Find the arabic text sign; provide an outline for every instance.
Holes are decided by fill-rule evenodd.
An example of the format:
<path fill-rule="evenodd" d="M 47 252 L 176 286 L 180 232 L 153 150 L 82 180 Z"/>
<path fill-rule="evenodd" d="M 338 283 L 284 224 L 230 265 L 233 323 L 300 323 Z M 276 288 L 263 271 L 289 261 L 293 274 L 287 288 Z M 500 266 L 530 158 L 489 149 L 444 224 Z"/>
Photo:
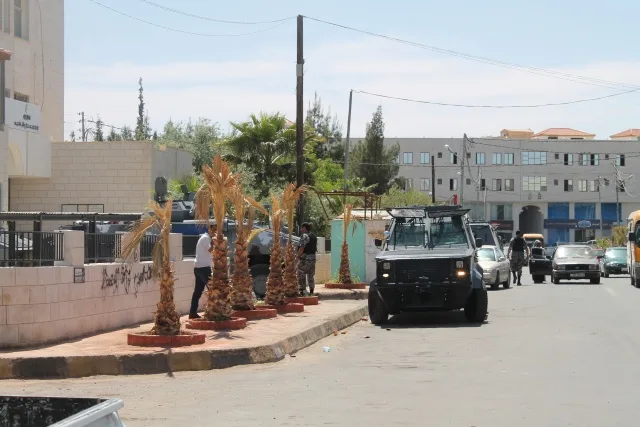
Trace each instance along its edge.
<path fill-rule="evenodd" d="M 40 133 L 41 119 L 41 113 L 40 108 L 38 105 L 27 103 L 10 98 L 5 98 L 6 113 L 5 120 L 7 127 L 14 129 L 36 133 Z"/>

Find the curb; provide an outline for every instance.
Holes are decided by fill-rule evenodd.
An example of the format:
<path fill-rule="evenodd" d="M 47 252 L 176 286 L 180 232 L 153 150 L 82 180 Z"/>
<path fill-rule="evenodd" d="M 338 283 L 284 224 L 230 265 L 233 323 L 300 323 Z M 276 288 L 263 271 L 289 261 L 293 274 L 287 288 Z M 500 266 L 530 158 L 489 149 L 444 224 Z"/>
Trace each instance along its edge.
<path fill-rule="evenodd" d="M 316 293 L 318 296 L 320 301 L 335 300 L 366 300 L 368 296 L 368 289 L 364 290 L 338 290 L 327 288 L 326 291 Z"/>
<path fill-rule="evenodd" d="M 158 374 L 185 371 L 192 371 L 222 369 L 240 365 L 276 362 L 283 359 L 285 355 L 297 352 L 332 334 L 334 330 L 343 329 L 356 323 L 367 314 L 367 307 L 363 305 L 334 317 L 304 331 L 272 344 L 247 348 L 223 350 L 199 350 L 176 353 L 169 351 L 141 354 L 88 356 L 48 357 L 7 359 L 0 357 L 0 379 L 53 379 L 76 378 L 100 375 L 129 375 Z"/>

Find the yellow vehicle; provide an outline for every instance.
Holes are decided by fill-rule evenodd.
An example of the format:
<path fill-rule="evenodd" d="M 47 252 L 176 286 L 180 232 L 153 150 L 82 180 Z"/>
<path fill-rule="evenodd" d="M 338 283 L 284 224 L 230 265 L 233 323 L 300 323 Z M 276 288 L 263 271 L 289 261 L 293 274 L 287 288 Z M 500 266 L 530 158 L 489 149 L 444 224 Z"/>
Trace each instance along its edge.
<path fill-rule="evenodd" d="M 541 234 L 527 233 L 522 236 L 526 242 L 529 247 L 531 248 L 536 240 L 538 240 L 542 243 L 542 247 L 545 247 L 544 238 L 545 237 Z"/>
<path fill-rule="evenodd" d="M 627 264 L 631 280 L 631 284 L 636 287 L 640 287 L 640 210 L 630 213 L 627 222 L 628 241 L 627 244 Z"/>

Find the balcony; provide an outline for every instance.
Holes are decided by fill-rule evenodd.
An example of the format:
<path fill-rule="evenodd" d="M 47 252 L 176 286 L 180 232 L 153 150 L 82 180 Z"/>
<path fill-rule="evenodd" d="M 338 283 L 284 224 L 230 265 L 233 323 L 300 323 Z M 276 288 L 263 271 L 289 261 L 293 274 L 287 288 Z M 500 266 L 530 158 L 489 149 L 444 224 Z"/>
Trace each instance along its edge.
<path fill-rule="evenodd" d="M 6 104 L 6 127 L 8 143 L 8 176 L 13 177 L 51 178 L 51 140 L 41 133 L 40 114 L 40 106 L 19 101 L 9 98 L 5 98 Z"/>

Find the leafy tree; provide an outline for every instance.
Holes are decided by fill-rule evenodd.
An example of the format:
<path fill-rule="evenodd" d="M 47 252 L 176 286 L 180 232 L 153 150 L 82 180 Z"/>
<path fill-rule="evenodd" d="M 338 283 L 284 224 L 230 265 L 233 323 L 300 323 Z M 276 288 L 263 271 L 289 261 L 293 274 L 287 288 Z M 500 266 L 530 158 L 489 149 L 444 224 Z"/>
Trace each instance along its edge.
<path fill-rule="evenodd" d="M 140 76 L 139 81 L 139 93 L 138 100 L 139 98 L 138 113 L 137 122 L 135 132 L 135 140 L 139 140 L 138 141 L 147 139 L 145 137 L 147 133 L 145 122 L 145 112 L 144 91 L 142 83 L 142 79 Z M 148 118 L 147 123 L 148 125 Z"/>
<path fill-rule="evenodd" d="M 152 139 L 153 141 L 157 141 L 158 139 L 158 135 L 157 131 L 154 131 L 153 134 Z"/>
<path fill-rule="evenodd" d="M 364 180 L 364 185 L 371 188 L 374 193 L 380 195 L 384 194 L 391 186 L 399 170 L 396 160 L 400 149 L 398 144 L 391 146 L 384 146 L 384 124 L 381 105 L 379 106 L 373 115 L 371 122 L 367 124 L 365 140 L 357 143 L 351 154 L 350 168 L 354 176 Z"/>
<path fill-rule="evenodd" d="M 125 125 L 122 128 L 121 133 L 121 137 L 123 141 L 133 141 L 134 137 L 133 132 L 131 128 Z"/>
<path fill-rule="evenodd" d="M 390 188 L 388 192 L 381 196 L 381 207 L 386 208 L 402 206 L 425 206 L 433 204 L 430 196 L 413 188 L 406 191 L 395 185 Z"/>
<path fill-rule="evenodd" d="M 331 158 L 336 161 L 343 162 L 344 158 L 344 147 L 342 141 L 342 128 L 338 120 L 336 115 L 332 115 L 330 107 L 325 113 L 320 97 L 315 92 L 313 103 L 310 102 L 307 112 L 306 123 L 314 129 L 323 140 L 317 144 L 316 154 L 319 159 Z"/>
<path fill-rule="evenodd" d="M 103 123 L 100 117 L 98 115 L 98 119 L 95 123 L 96 129 L 95 127 L 94 140 L 100 142 L 104 141 L 103 127 Z"/>
<path fill-rule="evenodd" d="M 75 131 L 71 131 L 70 135 L 69 136 L 71 142 L 76 142 L 76 138 Z"/>
<path fill-rule="evenodd" d="M 118 141 L 122 140 L 122 136 L 118 133 L 116 131 L 114 127 L 111 127 L 111 129 L 108 135 L 107 136 L 107 141 Z"/>
<path fill-rule="evenodd" d="M 216 153 L 214 145 L 219 139 L 220 132 L 218 125 L 205 118 L 199 118 L 194 126 L 189 120 L 187 123 L 174 123 L 171 119 L 165 124 L 163 134 L 156 138 L 160 141 L 165 144 L 190 151 L 194 154 L 193 165 L 196 173 L 200 173 L 203 165 L 209 164 Z"/>
<path fill-rule="evenodd" d="M 145 114 L 144 121 L 144 140 L 150 140 L 152 135 L 151 132 L 149 117 L 148 112 Z"/>

